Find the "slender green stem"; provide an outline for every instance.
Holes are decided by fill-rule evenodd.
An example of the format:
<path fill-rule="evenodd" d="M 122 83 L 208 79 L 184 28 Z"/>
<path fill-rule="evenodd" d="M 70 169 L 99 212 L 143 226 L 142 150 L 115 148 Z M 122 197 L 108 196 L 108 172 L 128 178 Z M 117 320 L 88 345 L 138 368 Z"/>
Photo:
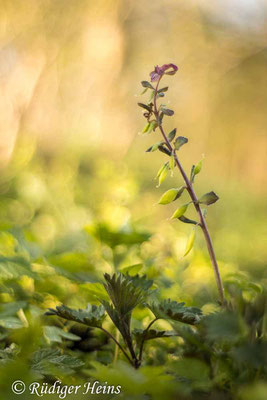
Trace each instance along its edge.
<path fill-rule="evenodd" d="M 157 121 L 158 126 L 168 148 L 174 156 L 175 162 L 183 178 L 186 185 L 186 188 L 193 202 L 195 208 L 199 216 L 199 225 L 203 232 L 206 242 L 211 262 L 214 272 L 216 282 L 219 294 L 220 301 L 222 305 L 226 305 L 226 302 L 224 293 L 224 289 L 221 277 L 213 246 L 212 242 L 206 222 L 201 209 L 199 205 L 197 197 L 194 191 L 192 183 L 185 172 L 178 158 L 175 148 L 173 148 L 165 133 L 160 120 L 159 113 L 157 106 L 157 98 L 158 88 L 161 76 L 157 83 L 156 87 L 154 91 L 154 114 Z"/>
<path fill-rule="evenodd" d="M 114 337 L 114 336 L 105 329 L 102 327 L 97 327 L 100 329 L 115 342 L 115 343 L 120 349 L 131 364 L 134 366 L 134 364 L 130 357 L 129 356 L 120 344 Z"/>
<path fill-rule="evenodd" d="M 155 318 L 155 319 L 151 321 L 143 333 L 143 340 L 141 342 L 140 346 L 139 357 L 138 357 L 140 364 L 142 360 L 142 357 L 144 345 L 146 338 L 148 332 L 152 325 L 156 322 L 158 318 Z"/>

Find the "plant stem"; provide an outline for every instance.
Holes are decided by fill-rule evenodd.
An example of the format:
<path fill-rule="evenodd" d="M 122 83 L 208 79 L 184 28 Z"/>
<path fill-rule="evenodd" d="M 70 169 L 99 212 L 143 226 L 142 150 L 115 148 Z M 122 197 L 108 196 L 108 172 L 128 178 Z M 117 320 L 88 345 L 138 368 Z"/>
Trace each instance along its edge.
<path fill-rule="evenodd" d="M 151 327 L 153 323 L 154 324 L 157 320 L 159 318 L 155 318 L 155 319 L 151 321 L 143 333 L 143 339 L 140 346 L 139 356 L 139 360 L 140 364 L 142 360 L 142 356 L 144 345 L 148 331 Z"/>
<path fill-rule="evenodd" d="M 134 364 L 127 353 L 126 352 L 120 344 L 114 337 L 114 336 L 107 331 L 107 330 L 102 327 L 97 327 L 100 329 L 115 342 L 115 343 L 120 349 L 131 364 L 134 366 Z"/>
<path fill-rule="evenodd" d="M 223 306 L 226 305 L 223 284 L 221 278 L 219 269 L 214 250 L 212 242 L 206 222 L 201 209 L 199 205 L 197 197 L 194 191 L 192 183 L 187 176 L 177 156 L 175 148 L 173 148 L 165 133 L 163 128 L 159 117 L 159 113 L 157 107 L 157 98 L 158 88 L 161 76 L 157 83 L 156 87 L 154 91 L 154 114 L 159 128 L 163 137 L 168 148 L 174 156 L 175 162 L 183 178 L 186 185 L 186 188 L 193 202 L 195 208 L 199 216 L 199 225 L 203 232 L 206 242 L 211 262 L 213 269 L 218 290 L 219 294 L 220 302 Z"/>

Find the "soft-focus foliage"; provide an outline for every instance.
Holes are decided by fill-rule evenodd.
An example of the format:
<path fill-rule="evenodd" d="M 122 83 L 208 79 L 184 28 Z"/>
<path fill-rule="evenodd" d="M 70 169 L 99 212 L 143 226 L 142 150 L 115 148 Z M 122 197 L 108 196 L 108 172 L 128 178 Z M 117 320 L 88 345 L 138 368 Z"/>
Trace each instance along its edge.
<path fill-rule="evenodd" d="M 221 2 L 161 1 L 68 1 L 19 1 L 1 1 L 0 32 L 0 85 L 1 89 L 0 108 L 1 171 L 0 182 L 0 393 L 4 399 L 15 399 L 10 388 L 14 380 L 54 382 L 56 376 L 64 383 L 80 384 L 97 379 L 121 386 L 125 400 L 165 399 L 212 399 L 263 400 L 267 396 L 266 373 L 266 261 L 267 257 L 266 192 L 266 6 L 262 1 L 246 2 L 238 0 Z M 221 200 L 209 211 L 208 220 L 232 312 L 219 313 L 215 283 L 202 237 L 197 237 L 194 249 L 184 258 L 187 237 L 192 228 L 176 220 L 166 221 L 177 206 L 171 203 L 166 208 L 156 203 L 170 187 L 180 188 L 183 182 L 169 175 L 157 190 L 153 179 L 164 155 L 153 151 L 143 152 L 152 145 L 150 136 L 134 139 L 142 121 L 136 106 L 139 81 L 151 71 L 151 65 L 173 62 L 179 65 L 179 75 L 170 94 L 171 106 L 175 114 L 178 135 L 189 137 L 188 147 L 191 157 L 182 159 L 188 170 L 193 159 L 197 162 L 205 152 L 201 182 L 196 179 L 196 191 L 200 195 L 214 188 Z M 47 310 L 63 304 L 73 309 L 85 309 L 88 303 L 97 305 L 108 299 L 102 285 L 103 274 L 115 271 L 143 275 L 154 282 L 155 301 L 172 299 L 192 307 L 200 307 L 207 318 L 196 328 L 159 320 L 149 334 L 159 338 L 145 342 L 144 365 L 137 371 L 127 364 L 120 353 L 115 365 L 116 352 L 113 344 L 104 333 L 77 323 L 43 315 Z M 153 313 L 139 306 L 132 315 L 132 327 L 139 335 L 153 318 Z M 116 335 L 110 320 L 105 318 L 103 326 Z M 85 396 L 69 395 L 69 399 L 81 399 Z M 20 399 L 29 399 L 26 392 Z"/>

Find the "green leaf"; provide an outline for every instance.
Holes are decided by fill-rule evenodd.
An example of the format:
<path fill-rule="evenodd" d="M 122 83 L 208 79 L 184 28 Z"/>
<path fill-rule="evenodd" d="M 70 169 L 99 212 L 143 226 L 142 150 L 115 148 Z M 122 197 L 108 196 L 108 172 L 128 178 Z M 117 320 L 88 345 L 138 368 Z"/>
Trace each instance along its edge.
<path fill-rule="evenodd" d="M 146 341 L 158 338 L 170 337 L 177 336 L 179 335 L 175 332 L 173 331 L 161 331 L 153 329 L 149 329 L 148 331 L 140 329 L 134 329 L 132 332 L 133 336 L 134 336 L 137 343 L 139 343 L 144 340 Z"/>
<path fill-rule="evenodd" d="M 164 300 L 160 303 L 155 303 L 147 304 L 148 308 L 152 311 L 156 318 L 161 319 L 169 319 L 181 322 L 192 325 L 198 324 L 200 321 L 202 316 L 202 312 L 199 308 L 193 307 L 186 307 L 184 302 L 180 303 L 169 300 Z"/>
<path fill-rule="evenodd" d="M 23 327 L 24 326 L 20 319 L 15 317 L 5 317 L 0 319 L 0 327 L 2 327 L 8 329 L 19 329 Z"/>
<path fill-rule="evenodd" d="M 157 175 L 158 180 L 158 184 L 157 186 L 158 188 L 161 184 L 166 178 L 168 174 L 169 167 L 169 163 L 168 162 L 164 164 L 160 169 Z"/>
<path fill-rule="evenodd" d="M 158 93 L 166 92 L 168 89 L 168 87 L 164 87 L 160 89 L 159 88 Z"/>
<path fill-rule="evenodd" d="M 175 211 L 171 217 L 171 219 L 179 218 L 186 212 L 188 207 L 190 203 L 186 203 L 188 204 L 185 204 L 180 207 Z"/>
<path fill-rule="evenodd" d="M 170 109 L 162 107 L 161 106 L 161 110 L 164 115 L 168 116 L 172 116 L 174 113 L 174 111 Z"/>
<path fill-rule="evenodd" d="M 89 296 L 90 294 L 92 301 L 103 299 L 101 300 L 109 300 L 109 298 L 104 288 L 102 283 L 85 283 L 80 285 L 80 287 L 84 289 Z"/>
<path fill-rule="evenodd" d="M 151 106 L 145 104 L 138 102 L 140 103 L 137 103 L 139 107 L 144 108 L 146 111 L 151 112 Z"/>
<path fill-rule="evenodd" d="M 168 134 L 168 138 L 170 142 L 175 138 L 176 133 L 177 129 L 175 128 Z"/>
<path fill-rule="evenodd" d="M 165 142 L 161 141 L 159 142 L 158 142 L 153 145 L 146 150 L 146 152 L 152 152 L 156 151 L 159 147 L 161 145 Z"/>
<path fill-rule="evenodd" d="M 179 188 L 174 188 L 170 189 L 163 194 L 158 203 L 159 204 L 165 205 L 168 204 L 177 199 L 181 196 L 185 188 L 184 186 Z"/>
<path fill-rule="evenodd" d="M 31 364 L 31 367 L 35 373 L 38 373 L 42 375 L 51 375 L 57 376 L 58 373 L 62 373 L 70 375 L 73 374 L 75 369 L 83 366 L 84 362 L 72 356 L 64 354 L 61 354 L 61 351 L 57 349 L 44 348 L 39 350 L 34 353 Z"/>
<path fill-rule="evenodd" d="M 39 279 L 38 278 L 37 274 L 32 271 L 31 264 L 25 258 L 18 256 L 10 257 L 0 256 L 0 278 L 4 280 L 12 279 L 16 279 L 21 277 L 24 276 L 28 276 L 35 279 Z"/>
<path fill-rule="evenodd" d="M 124 274 L 134 275 L 138 274 L 139 271 L 143 268 L 143 264 L 141 263 L 137 264 L 136 264 L 120 269 L 120 272 Z"/>
<path fill-rule="evenodd" d="M 150 127 L 150 123 L 147 123 L 144 128 L 142 132 L 143 133 L 147 133 Z"/>
<path fill-rule="evenodd" d="M 154 120 L 150 122 L 147 132 L 148 134 L 152 132 L 154 130 L 155 130 L 158 125 L 156 121 Z"/>
<path fill-rule="evenodd" d="M 151 234 L 147 232 L 140 232 L 132 229 L 132 228 L 125 230 L 127 231 L 121 230 L 115 231 L 111 229 L 108 225 L 101 223 L 91 226 L 85 228 L 87 232 L 101 242 L 106 244 L 112 248 L 114 248 L 119 245 L 123 245 L 130 246 L 143 243 L 148 240 L 151 236 Z"/>
<path fill-rule="evenodd" d="M 58 306 L 54 309 L 50 308 L 48 312 L 45 313 L 45 315 L 56 315 L 67 320 L 73 321 L 87 325 L 93 327 L 101 327 L 103 321 L 105 317 L 105 310 L 102 305 L 98 306 L 88 304 L 85 310 L 80 309 L 76 310 L 77 309 L 72 309 L 64 305 Z"/>
<path fill-rule="evenodd" d="M 175 167 L 175 160 L 173 154 L 172 154 L 169 161 L 169 165 L 171 172 L 171 176 L 173 176 L 173 171 Z"/>
<path fill-rule="evenodd" d="M 104 286 L 117 312 L 119 312 L 120 316 L 123 316 L 131 312 L 138 304 L 142 303 L 145 299 L 145 295 L 143 291 L 139 288 L 134 286 L 129 276 L 125 276 L 121 274 L 113 274 L 111 277 L 107 272 L 104 276 L 106 282 Z"/>
<path fill-rule="evenodd" d="M 184 255 L 184 257 L 189 254 L 189 253 L 192 249 L 194 244 L 195 238 L 195 228 L 194 228 L 191 233 L 188 239 Z"/>
<path fill-rule="evenodd" d="M 219 198 L 214 191 L 210 191 L 212 192 L 207 193 L 202 196 L 201 197 L 198 201 L 198 203 L 208 205 L 210 205 L 216 202 Z"/>
<path fill-rule="evenodd" d="M 200 173 L 200 172 L 202 168 L 202 166 L 203 160 L 200 160 L 196 165 L 194 168 L 194 172 L 193 170 L 194 176 Z"/>
<path fill-rule="evenodd" d="M 180 221 L 184 223 L 197 225 L 199 223 L 195 221 L 188 218 L 183 215 L 177 219 L 181 220 Z"/>
<path fill-rule="evenodd" d="M 153 284 L 153 280 L 147 279 L 146 275 L 139 276 L 138 274 L 133 276 L 128 276 L 134 286 L 141 289 L 146 292 L 146 296 L 150 294 L 149 290 L 152 286 Z"/>
<path fill-rule="evenodd" d="M 132 342 L 130 328 L 131 314 L 133 309 L 138 305 L 145 302 L 146 294 L 140 287 L 135 286 L 130 276 L 129 275 L 115 274 L 111 277 L 108 273 L 104 275 L 106 282 L 104 285 L 107 292 L 111 300 L 112 305 L 105 301 L 101 301 L 111 319 L 120 332 L 128 346 L 128 347 L 132 347 Z"/>
<path fill-rule="evenodd" d="M 164 145 L 160 145 L 158 148 L 159 150 L 165 154 L 167 154 L 169 156 L 171 155 L 171 151 Z"/>
<path fill-rule="evenodd" d="M 69 332 L 64 331 L 64 330 L 54 326 L 44 326 L 43 329 L 45 338 L 47 339 L 48 343 L 54 342 L 61 343 L 62 343 L 62 338 L 69 339 L 67 340 L 78 341 L 82 339 L 78 336 Z"/>
<path fill-rule="evenodd" d="M 178 136 L 175 141 L 174 144 L 176 150 L 179 150 L 182 146 L 188 142 L 188 139 L 187 138 L 182 136 Z"/>
<path fill-rule="evenodd" d="M 149 83 L 151 82 L 146 81 L 142 81 L 141 84 L 144 88 L 149 88 L 154 90 L 154 87 Z"/>

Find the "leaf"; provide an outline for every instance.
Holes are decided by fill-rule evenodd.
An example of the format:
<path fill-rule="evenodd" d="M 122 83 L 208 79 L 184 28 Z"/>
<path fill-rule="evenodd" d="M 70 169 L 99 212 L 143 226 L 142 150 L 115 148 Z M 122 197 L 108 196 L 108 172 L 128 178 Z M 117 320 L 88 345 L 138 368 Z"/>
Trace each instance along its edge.
<path fill-rule="evenodd" d="M 161 110 L 164 115 L 168 116 L 172 116 L 174 113 L 174 111 L 170 109 L 162 107 L 161 106 Z"/>
<path fill-rule="evenodd" d="M 190 382 L 190 386 L 196 390 L 203 391 L 207 392 L 210 388 L 212 383 L 210 379 L 210 367 L 203 361 L 196 358 L 181 358 L 181 359 L 174 361 L 172 364 L 173 369 L 177 375 L 187 382 Z"/>
<path fill-rule="evenodd" d="M 20 319 L 15 317 L 5 317 L 0 319 L 0 327 L 2 327 L 8 329 L 19 329 L 23 327 L 25 327 L 24 326 Z"/>
<path fill-rule="evenodd" d="M 160 89 L 159 88 L 158 93 L 166 92 L 168 89 L 168 87 L 164 87 Z"/>
<path fill-rule="evenodd" d="M 168 204 L 177 199 L 181 196 L 185 188 L 184 186 L 179 188 L 174 188 L 170 189 L 163 194 L 158 203 L 159 204 L 165 205 Z"/>
<path fill-rule="evenodd" d="M 159 142 L 158 142 L 153 145 L 146 150 L 146 152 L 152 152 L 156 151 L 159 147 L 161 145 L 165 142 L 161 141 Z"/>
<path fill-rule="evenodd" d="M 19 278 L 23 276 L 28 276 L 35 279 L 38 279 L 38 275 L 33 272 L 32 269 L 31 264 L 24 258 L 20 256 L 9 257 L 1 256 L 0 257 L 0 278 L 4 280 L 13 279 Z"/>
<path fill-rule="evenodd" d="M 153 284 L 153 280 L 147 279 L 146 275 L 139 276 L 138 274 L 133 276 L 128 276 L 134 286 L 141 289 L 146 292 L 146 296 L 150 294 L 149 290 L 152 286 Z"/>
<path fill-rule="evenodd" d="M 106 281 L 104 285 L 107 292 L 111 300 L 112 305 L 105 301 L 101 301 L 111 319 L 120 332 L 129 348 L 132 348 L 132 341 L 130 329 L 131 314 L 134 308 L 145 301 L 146 293 L 139 287 L 134 285 L 130 275 L 114 274 L 111 276 L 105 273 L 104 277 Z"/>
<path fill-rule="evenodd" d="M 140 103 L 137 103 L 139 107 L 144 108 L 146 111 L 151 112 L 151 106 L 149 106 L 145 104 L 138 102 Z"/>
<path fill-rule="evenodd" d="M 191 233 L 188 239 L 184 255 L 184 258 L 192 249 L 194 244 L 195 238 L 195 228 L 194 228 Z"/>
<path fill-rule="evenodd" d="M 216 202 L 219 198 L 214 191 L 210 191 L 212 192 L 207 193 L 202 196 L 201 197 L 198 201 L 198 203 L 208 205 L 210 205 Z"/>
<path fill-rule="evenodd" d="M 134 336 L 137 343 L 139 343 L 144 339 L 145 341 L 154 339 L 158 338 L 169 337 L 178 336 L 178 334 L 176 332 L 172 331 L 161 331 L 153 329 L 149 329 L 148 331 L 140 329 L 135 329 L 131 332 Z"/>
<path fill-rule="evenodd" d="M 169 163 L 166 163 L 162 166 L 157 175 L 158 179 L 158 183 L 157 187 L 159 187 L 163 182 L 166 178 L 168 174 L 169 167 Z"/>
<path fill-rule="evenodd" d="M 188 204 L 185 204 L 180 207 L 175 211 L 171 217 L 171 219 L 173 219 L 181 217 L 186 211 L 190 203 L 186 203 Z"/>
<path fill-rule="evenodd" d="M 169 319 L 185 323 L 192 325 L 198 324 L 202 317 L 202 312 L 199 308 L 193 307 L 186 307 L 184 302 L 179 303 L 175 301 L 168 300 L 164 300 L 160 303 L 155 303 L 147 304 L 147 307 L 152 311 L 156 318 L 161 319 Z"/>
<path fill-rule="evenodd" d="M 111 277 L 107 272 L 104 276 L 106 282 L 104 286 L 115 308 L 119 313 L 120 316 L 123 316 L 129 313 L 140 303 L 144 302 L 145 298 L 144 292 L 139 288 L 134 286 L 129 276 L 125 276 L 121 274 L 114 273 Z"/>
<path fill-rule="evenodd" d="M 62 373 L 70 375 L 73 374 L 75 369 L 80 367 L 84 365 L 84 362 L 72 356 L 64 354 L 61 354 L 60 350 L 56 349 L 45 348 L 39 350 L 35 352 L 32 359 L 31 366 L 34 372 L 43 375 L 57 375 L 58 373 Z"/>
<path fill-rule="evenodd" d="M 102 299 L 108 301 L 109 299 L 109 298 L 104 288 L 102 283 L 85 283 L 79 286 L 84 289 L 85 289 L 86 293 L 90 295 L 91 296 L 93 301 Z"/>
<path fill-rule="evenodd" d="M 116 247 L 118 245 L 122 245 L 130 246 L 143 243 L 148 240 L 151 236 L 151 234 L 147 232 L 141 232 L 134 230 L 130 227 L 127 231 L 121 230 L 115 231 L 111 229 L 108 225 L 101 223 L 91 226 L 85 228 L 87 232 L 92 235 L 100 241 L 106 244 L 112 248 Z"/>
<path fill-rule="evenodd" d="M 194 176 L 200 173 L 200 172 L 202 168 L 202 166 L 203 160 L 200 160 L 194 168 Z"/>
<path fill-rule="evenodd" d="M 142 132 L 143 133 L 147 133 L 150 127 L 150 123 L 147 123 L 144 128 Z"/>
<path fill-rule="evenodd" d="M 150 133 L 154 130 L 155 130 L 157 126 L 158 126 L 157 121 L 154 120 L 150 122 L 149 125 L 149 126 L 146 132 L 149 134 Z"/>
<path fill-rule="evenodd" d="M 168 134 L 168 138 L 170 142 L 175 138 L 176 133 L 177 129 L 175 128 Z"/>
<path fill-rule="evenodd" d="M 188 139 L 187 138 L 182 136 L 178 136 L 175 141 L 174 144 L 176 150 L 179 150 L 182 146 L 188 142 Z"/>
<path fill-rule="evenodd" d="M 159 150 L 165 154 L 167 154 L 169 156 L 171 155 L 171 151 L 164 145 L 160 145 L 158 148 Z"/>
<path fill-rule="evenodd" d="M 171 176 L 173 176 L 173 171 L 175 167 L 175 160 L 173 154 L 172 154 L 169 161 L 169 165 L 171 172 Z"/>
<path fill-rule="evenodd" d="M 144 88 L 149 88 L 154 90 L 154 87 L 149 83 L 151 82 L 146 81 L 142 81 L 141 84 Z"/>
<path fill-rule="evenodd" d="M 188 218 L 183 215 L 177 219 L 181 220 L 180 221 L 184 223 L 197 225 L 199 223 L 195 221 Z"/>
<path fill-rule="evenodd" d="M 134 275 L 138 274 L 139 271 L 143 268 L 143 264 L 141 263 L 137 264 L 136 264 L 120 269 L 120 272 L 124 274 Z"/>
<path fill-rule="evenodd" d="M 88 326 L 95 327 L 101 327 L 103 321 L 105 317 L 105 310 L 102 305 L 98 306 L 88 304 L 86 309 L 82 310 L 83 309 L 72 309 L 64 305 L 58 306 L 54 309 L 50 308 L 48 312 L 45 313 L 45 315 L 56 315 L 67 320 L 73 321 L 84 324 Z"/>
<path fill-rule="evenodd" d="M 49 343 L 53 342 L 62 343 L 62 338 L 68 339 L 74 341 L 78 341 L 82 339 L 78 336 L 69 332 L 64 331 L 64 330 L 54 326 L 44 326 L 43 329 L 45 338 L 48 340 L 48 344 Z"/>

